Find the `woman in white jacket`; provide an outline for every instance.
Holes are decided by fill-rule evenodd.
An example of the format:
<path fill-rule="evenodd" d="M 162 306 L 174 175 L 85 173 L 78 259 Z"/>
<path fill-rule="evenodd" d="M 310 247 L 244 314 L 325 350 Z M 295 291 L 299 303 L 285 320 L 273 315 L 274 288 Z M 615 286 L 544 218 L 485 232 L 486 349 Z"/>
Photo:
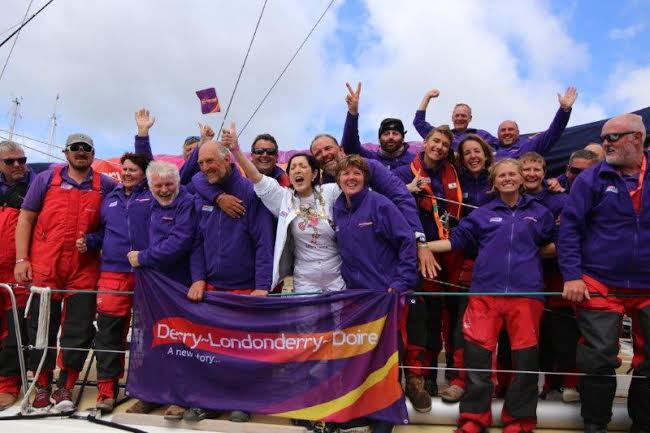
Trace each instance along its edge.
<path fill-rule="evenodd" d="M 293 274 L 294 293 L 304 293 L 336 291 L 346 289 L 340 272 L 341 260 L 337 247 L 332 217 L 333 205 L 341 191 L 337 184 L 319 185 L 320 175 L 315 158 L 311 155 L 300 153 L 293 155 L 288 162 L 287 171 L 290 179 L 291 187 L 281 187 L 274 178 L 261 174 L 242 152 L 236 137 L 224 141 L 223 144 L 228 147 L 247 177 L 254 183 L 254 190 L 263 203 L 278 220 L 274 253 L 272 288 L 276 286 L 287 276 Z"/>

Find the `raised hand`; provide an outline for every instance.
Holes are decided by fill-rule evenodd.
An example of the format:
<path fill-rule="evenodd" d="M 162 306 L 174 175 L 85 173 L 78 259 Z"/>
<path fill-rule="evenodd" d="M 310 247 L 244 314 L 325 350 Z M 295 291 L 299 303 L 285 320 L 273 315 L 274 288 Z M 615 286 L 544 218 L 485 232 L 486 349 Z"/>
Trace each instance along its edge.
<path fill-rule="evenodd" d="M 224 146 L 234 153 L 240 151 L 236 129 L 236 123 L 232 121 L 230 128 L 225 128 L 222 130 L 221 141 Z"/>
<path fill-rule="evenodd" d="M 213 129 L 210 125 L 206 124 L 199 123 L 198 123 L 201 140 L 202 141 L 206 141 L 211 140 L 215 137 L 215 133 Z"/>
<path fill-rule="evenodd" d="M 427 91 L 423 97 L 423 98 L 418 108 L 421 111 L 425 111 L 431 99 L 436 98 L 438 97 L 440 93 L 438 89 L 432 89 L 428 91 Z"/>
<path fill-rule="evenodd" d="M 356 91 L 353 90 L 350 84 L 346 82 L 346 86 L 348 90 L 348 95 L 346 95 L 346 102 L 348 106 L 348 112 L 353 115 L 358 115 L 359 102 L 361 90 L 361 82 L 358 82 Z"/>
<path fill-rule="evenodd" d="M 138 136 L 144 137 L 149 135 L 150 128 L 154 125 L 155 121 L 155 117 L 150 115 L 150 111 L 143 107 L 135 113 L 135 117 L 136 123 L 138 130 Z"/>
<path fill-rule="evenodd" d="M 572 107 L 576 100 L 578 95 L 576 88 L 570 85 L 565 91 L 564 95 L 557 94 L 558 98 L 561 108 L 567 111 Z"/>

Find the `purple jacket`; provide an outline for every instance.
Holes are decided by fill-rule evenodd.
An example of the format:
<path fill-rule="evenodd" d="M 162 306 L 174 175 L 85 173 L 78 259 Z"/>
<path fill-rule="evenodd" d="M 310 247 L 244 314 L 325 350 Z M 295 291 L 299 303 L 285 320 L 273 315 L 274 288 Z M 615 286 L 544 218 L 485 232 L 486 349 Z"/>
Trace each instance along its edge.
<path fill-rule="evenodd" d="M 378 161 L 366 158 L 365 160 L 368 165 L 369 171 L 369 187 L 374 191 L 384 196 L 394 203 L 403 215 L 414 233 L 423 233 L 422 225 L 418 217 L 418 212 L 415 201 L 402 180 Z M 322 184 L 335 183 L 335 178 L 323 172 Z"/>
<path fill-rule="evenodd" d="M 53 176 L 53 167 L 42 172 L 35 176 L 23 201 L 22 208 L 28 210 L 36 212 L 40 212 L 46 195 Z M 73 188 L 77 188 L 81 190 L 91 190 L 93 177 L 95 175 L 101 176 L 100 181 L 100 187 L 103 198 L 112 191 L 118 183 L 110 177 L 96 173 L 91 169 L 86 178 L 79 184 L 68 175 L 68 166 L 66 165 L 61 172 L 61 176 L 63 181 L 62 186 L 66 184 Z"/>
<path fill-rule="evenodd" d="M 559 139 L 564 131 L 570 118 L 571 110 L 566 111 L 560 107 L 547 130 L 530 136 L 526 138 L 519 137 L 516 142 L 509 146 L 505 146 L 499 142 L 496 151 L 496 160 L 508 158 L 518 159 L 522 155 L 527 152 L 534 151 L 544 156 Z"/>
<path fill-rule="evenodd" d="M 342 260 L 341 273 L 348 288 L 359 289 L 385 290 L 391 287 L 401 291 L 410 290 L 416 286 L 417 278 L 417 260 L 415 239 L 412 231 L 399 209 L 388 198 L 366 188 L 351 198 L 352 206 L 348 209 L 345 196 L 341 193 L 334 205 L 333 216 L 336 227 L 337 242 Z"/>
<path fill-rule="evenodd" d="M 86 235 L 86 241 L 88 249 L 95 250 L 102 250 L 101 263 L 101 271 L 108 272 L 132 272 L 132 268 L 127 258 L 127 253 L 132 250 L 139 251 L 146 249 L 149 244 L 149 224 L 152 210 L 155 200 L 148 188 L 146 179 L 134 188 L 131 194 L 127 196 L 122 185 L 118 185 L 113 191 L 103 198 L 100 210 L 100 231 Z"/>
<path fill-rule="evenodd" d="M 199 195 L 210 203 L 215 203 L 218 196 L 222 194 L 224 191 L 219 184 L 210 184 L 205 176 L 193 176 L 191 184 L 195 195 Z M 276 179 L 280 185 L 283 185 L 281 178 L 287 174 L 282 168 L 276 165 L 274 167 L 270 177 Z"/>
<path fill-rule="evenodd" d="M 193 176 L 199 171 L 198 160 L 198 147 L 196 147 L 180 169 L 180 181 L 181 185 L 186 185 L 190 184 Z M 150 139 L 149 136 L 143 137 L 136 135 L 134 145 L 135 153 L 140 153 L 148 155 L 153 160 L 153 155 L 150 143 Z M 191 186 L 188 188 L 189 192 L 194 192 Z"/>
<path fill-rule="evenodd" d="M 543 190 L 537 194 L 531 194 L 533 198 L 549 210 L 552 214 L 554 219 L 553 242 L 557 243 L 560 216 L 568 197 L 566 193 L 553 193 L 547 189 L 546 185 L 544 185 Z M 556 257 L 554 258 L 546 258 L 542 260 L 544 275 L 555 275 L 560 273 L 559 265 Z"/>
<path fill-rule="evenodd" d="M 204 280 L 220 289 L 258 289 L 269 290 L 272 281 L 273 254 L 275 233 L 273 217 L 255 194 L 252 183 L 241 175 L 238 169 L 232 164 L 232 173 L 218 184 L 224 192 L 233 195 L 242 200 L 246 213 L 240 218 L 231 218 L 212 202 L 197 196 L 195 202 L 198 218 L 197 247 L 192 255 L 192 281 Z M 205 177 L 203 173 L 197 173 L 193 181 L 201 177 Z"/>
<path fill-rule="evenodd" d="M 35 178 L 36 176 L 32 170 L 28 169 L 24 177 L 16 182 L 16 184 L 24 184 L 29 187 Z M 9 184 L 2 173 L 0 173 L 0 195 L 6 193 L 9 189 L 15 185 L 15 184 Z"/>
<path fill-rule="evenodd" d="M 582 172 L 573 182 L 568 200 L 562 213 L 558 244 L 558 252 L 561 270 L 565 281 L 580 279 L 584 273 L 604 283 L 617 287 L 650 289 L 650 203 L 650 174 L 646 171 L 643 189 L 641 211 L 638 216 L 635 211 L 624 180 L 613 167 L 606 162 L 600 162 Z M 650 154 L 645 151 L 646 159 Z"/>
<path fill-rule="evenodd" d="M 478 247 L 478 256 L 474 266 L 470 290 L 477 293 L 494 292 L 504 293 L 513 292 L 540 292 L 544 288 L 539 247 L 552 241 L 554 222 L 552 213 L 528 195 L 523 195 L 515 207 L 511 208 L 498 197 L 485 204 L 460 221 L 459 225 L 452 231 L 450 239 L 453 250 Z"/>
<path fill-rule="evenodd" d="M 490 187 L 488 170 L 482 170 L 477 178 L 469 174 L 467 170 L 461 167 L 459 171 L 459 178 L 463 195 L 463 203 L 473 206 L 481 206 L 494 197 L 489 194 Z M 463 209 L 463 216 L 469 215 L 474 209 L 470 207 L 464 206 Z"/>
<path fill-rule="evenodd" d="M 566 194 L 570 192 L 570 186 L 569 181 L 565 173 L 562 174 L 556 178 L 560 185 L 561 186 L 566 190 Z"/>
<path fill-rule="evenodd" d="M 190 265 L 189 261 L 192 250 L 194 239 L 195 214 L 194 207 L 194 197 L 182 185 L 179 194 L 172 204 L 162 207 L 155 199 L 151 211 L 148 238 L 149 236 L 149 246 L 138 254 L 138 260 L 141 266 L 153 268 L 180 283 L 190 286 Z"/>
<path fill-rule="evenodd" d="M 454 136 L 452 143 L 452 147 L 454 151 L 457 151 L 460 143 L 468 134 L 474 134 L 479 136 L 485 140 L 487 144 L 497 149 L 498 139 L 485 130 L 472 128 L 468 128 L 462 132 L 455 129 L 451 129 Z M 413 122 L 414 126 L 422 138 L 424 139 L 434 127 L 426 121 L 426 112 L 423 110 L 417 110 Z"/>
<path fill-rule="evenodd" d="M 358 128 L 358 115 L 353 115 L 347 112 L 341 145 L 347 155 L 357 154 L 363 156 L 364 158 L 376 160 L 380 162 L 391 170 L 401 166 L 408 165 L 414 159 L 415 154 L 408 151 L 409 145 L 404 143 L 403 151 L 399 157 L 389 157 L 381 153 L 381 150 L 371 151 L 362 147 L 360 142 Z"/>

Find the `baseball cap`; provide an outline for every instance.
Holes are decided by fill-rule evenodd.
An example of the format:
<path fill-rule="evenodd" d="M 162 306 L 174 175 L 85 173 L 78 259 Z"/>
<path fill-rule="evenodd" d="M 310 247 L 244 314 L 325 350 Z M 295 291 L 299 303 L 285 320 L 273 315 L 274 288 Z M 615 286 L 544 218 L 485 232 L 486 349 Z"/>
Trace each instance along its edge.
<path fill-rule="evenodd" d="M 66 141 L 66 147 L 72 144 L 77 143 L 84 143 L 94 147 L 94 143 L 91 137 L 85 134 L 81 133 L 76 133 L 69 135 Z"/>

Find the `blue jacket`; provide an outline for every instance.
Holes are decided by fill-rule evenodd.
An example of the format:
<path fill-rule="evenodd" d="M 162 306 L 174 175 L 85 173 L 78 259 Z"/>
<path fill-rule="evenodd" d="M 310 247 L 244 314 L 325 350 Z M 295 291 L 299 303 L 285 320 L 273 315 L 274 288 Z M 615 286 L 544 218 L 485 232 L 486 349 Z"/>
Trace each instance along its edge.
<path fill-rule="evenodd" d="M 417 280 L 417 259 L 415 238 L 411 229 L 400 211 L 389 199 L 366 188 L 351 198 L 352 207 L 348 208 L 344 194 L 340 195 L 334 205 L 333 216 L 336 226 L 337 242 L 342 260 L 341 273 L 347 287 L 354 289 L 364 289 L 385 290 L 391 287 L 401 291 L 409 290 L 415 287 Z"/>
<path fill-rule="evenodd" d="M 198 220 L 197 247 L 192 255 L 192 281 L 204 280 L 221 289 L 260 289 L 267 290 L 271 289 L 275 233 L 273 216 L 262 203 L 254 191 L 252 182 L 242 176 L 237 168 L 232 164 L 232 173 L 219 183 L 222 191 L 241 199 L 247 212 L 240 218 L 230 218 L 219 207 L 197 195 L 195 202 Z M 197 173 L 193 182 L 197 181 L 197 177 L 205 177 L 203 173 Z"/>
<path fill-rule="evenodd" d="M 149 230 L 149 246 L 138 254 L 138 260 L 141 266 L 153 268 L 179 283 L 187 285 L 191 284 L 189 262 L 194 240 L 194 227 L 195 223 L 194 198 L 182 185 L 179 194 L 172 204 L 162 207 L 155 199 L 151 211 Z"/>
<path fill-rule="evenodd" d="M 457 151 L 460 143 L 469 134 L 477 135 L 483 139 L 489 145 L 496 148 L 499 140 L 487 131 L 482 129 L 468 128 L 462 132 L 455 129 L 451 130 L 454 137 L 452 143 L 452 147 L 454 151 Z M 422 138 L 424 139 L 434 127 L 426 121 L 426 112 L 423 110 L 417 110 L 414 117 L 413 124 L 416 129 Z"/>
<path fill-rule="evenodd" d="M 357 154 L 369 159 L 377 160 L 385 166 L 392 170 L 398 167 L 410 164 L 416 155 L 408 151 L 409 145 L 404 143 L 403 151 L 399 156 L 394 158 L 386 156 L 379 151 L 373 151 L 363 148 L 360 142 L 358 128 L 358 115 L 353 115 L 347 112 L 341 145 L 347 155 Z"/>
<path fill-rule="evenodd" d="M 131 194 L 127 196 L 124 192 L 123 185 L 119 185 L 103 198 L 100 210 L 100 228 L 98 232 L 88 234 L 86 238 L 87 248 L 95 250 L 102 250 L 101 263 L 101 271 L 108 272 L 133 272 L 127 257 L 128 251 L 143 251 L 149 244 L 149 226 L 152 208 L 155 200 L 148 188 L 146 179 L 134 188 Z"/>
<path fill-rule="evenodd" d="M 566 111 L 560 107 L 547 130 L 530 136 L 526 138 L 519 137 L 517 141 L 508 147 L 499 142 L 496 149 L 496 160 L 508 158 L 517 159 L 525 153 L 532 151 L 539 153 L 541 155 L 545 155 L 559 139 L 564 131 L 570 118 L 571 110 Z"/>
<path fill-rule="evenodd" d="M 379 162 L 375 160 L 366 158 L 365 160 L 368 165 L 369 171 L 369 187 L 374 191 L 384 196 L 394 203 L 403 215 L 411 228 L 413 233 L 424 233 L 421 222 L 419 220 L 417 207 L 414 199 L 406 187 L 403 181 L 387 168 Z M 334 177 L 323 172 L 322 184 L 335 183 Z"/>
<path fill-rule="evenodd" d="M 528 195 L 523 195 L 515 208 L 510 208 L 498 196 L 462 219 L 459 224 L 452 232 L 450 238 L 451 245 L 454 250 L 478 246 L 478 256 L 474 265 L 470 290 L 474 292 L 496 292 L 500 293 L 517 292 L 539 292 L 543 291 L 542 269 L 539 248 L 552 241 L 554 222 L 552 213 Z"/>
<path fill-rule="evenodd" d="M 603 161 L 582 172 L 574 181 L 562 215 L 558 243 L 558 251 L 560 266 L 565 281 L 580 279 L 584 273 L 608 285 L 627 288 L 650 288 L 650 208 L 650 176 L 646 170 L 644 182 L 640 215 L 636 214 L 624 180 L 612 166 Z M 646 159 L 650 156 L 646 150 Z"/>

